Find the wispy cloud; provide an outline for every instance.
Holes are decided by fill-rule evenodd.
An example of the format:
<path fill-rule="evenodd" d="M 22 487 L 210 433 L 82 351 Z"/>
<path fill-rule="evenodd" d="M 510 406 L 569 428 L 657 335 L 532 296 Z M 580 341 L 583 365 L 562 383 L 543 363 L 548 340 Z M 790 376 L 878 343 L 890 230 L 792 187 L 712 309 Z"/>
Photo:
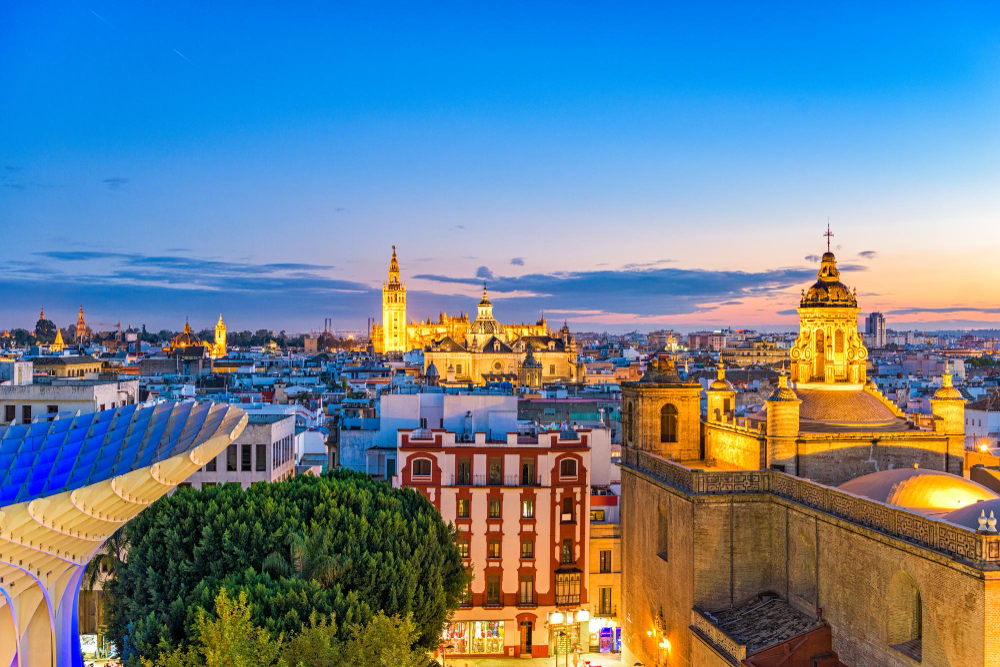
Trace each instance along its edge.
<path fill-rule="evenodd" d="M 1000 314 L 1000 307 L 955 306 L 943 307 L 908 307 L 887 311 L 891 315 L 902 315 L 941 314 L 952 314 L 973 312 L 987 314 Z"/>
<path fill-rule="evenodd" d="M 811 264 L 815 264 L 821 262 L 821 257 L 814 254 L 804 256 L 805 261 Z"/>
<path fill-rule="evenodd" d="M 633 263 L 625 264 L 622 268 L 627 271 L 652 269 L 660 267 L 666 264 L 670 264 L 675 261 L 671 259 L 662 259 L 651 262 L 641 263 Z"/>
<path fill-rule="evenodd" d="M 103 183 L 111 190 L 119 190 L 129 183 L 129 179 L 121 177 L 116 176 L 103 179 Z"/>
<path fill-rule="evenodd" d="M 180 52 L 176 49 L 173 49 L 173 52 L 188 63 L 193 65 L 192 61 L 187 58 L 184 54 Z"/>
<path fill-rule="evenodd" d="M 486 266 L 479 266 L 476 272 L 477 279 L 494 280 L 495 276 L 493 272 Z"/>
<path fill-rule="evenodd" d="M 525 266 L 525 259 L 522 257 L 515 257 L 510 260 L 510 264 L 514 266 Z"/>
<path fill-rule="evenodd" d="M 717 271 L 661 267 L 657 268 L 548 273 L 534 273 L 521 276 L 501 276 L 489 272 L 492 290 L 506 301 L 514 303 L 521 313 L 525 310 L 550 312 L 557 308 L 576 311 L 600 309 L 608 313 L 620 313 L 638 316 L 659 316 L 702 312 L 720 303 L 761 296 L 807 282 L 815 275 L 813 269 L 799 268 L 785 268 L 759 272 Z M 415 278 L 451 285 L 477 285 L 489 269 L 481 266 L 473 279 L 433 274 L 419 274 Z"/>
<path fill-rule="evenodd" d="M 858 257 L 869 260 L 877 257 L 877 252 L 873 250 L 866 250 L 858 253 Z"/>

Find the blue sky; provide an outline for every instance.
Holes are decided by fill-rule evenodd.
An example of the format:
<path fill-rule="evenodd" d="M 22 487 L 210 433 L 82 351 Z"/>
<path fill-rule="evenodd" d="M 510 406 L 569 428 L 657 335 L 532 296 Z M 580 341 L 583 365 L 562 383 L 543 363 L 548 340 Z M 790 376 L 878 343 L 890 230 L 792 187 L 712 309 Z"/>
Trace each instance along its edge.
<path fill-rule="evenodd" d="M 473 308 L 484 277 L 491 286 L 500 320 L 529 320 L 544 312 L 582 329 L 793 325 L 796 296 L 812 279 L 828 215 L 847 283 L 857 285 L 862 307 L 890 312 L 890 322 L 982 326 L 1000 320 L 997 222 L 1000 215 L 1000 8 L 988 3 L 802 6 L 793 4 L 721 3 L 694 6 L 506 3 L 309 4 L 277 7 L 264 4 L 37 2 L 0 7 L 0 225 L 0 327 L 32 325 L 40 305 L 60 324 L 69 323 L 81 301 L 94 320 L 178 328 L 189 315 L 194 326 L 211 326 L 220 311 L 234 328 L 311 329 L 330 316 L 340 328 L 359 328 L 380 310 L 378 291 L 394 243 L 411 293 L 411 318 Z"/>

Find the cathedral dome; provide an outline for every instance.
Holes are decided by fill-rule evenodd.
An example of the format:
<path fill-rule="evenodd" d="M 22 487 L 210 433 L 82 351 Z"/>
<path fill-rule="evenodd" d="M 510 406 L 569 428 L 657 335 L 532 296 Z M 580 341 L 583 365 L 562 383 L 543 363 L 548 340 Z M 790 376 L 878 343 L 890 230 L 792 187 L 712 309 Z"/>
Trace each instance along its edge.
<path fill-rule="evenodd" d="M 492 319 L 476 319 L 469 327 L 468 333 L 475 335 L 495 335 L 501 333 L 501 328 L 498 322 Z"/>
<path fill-rule="evenodd" d="M 186 323 L 183 331 L 175 336 L 171 341 L 171 348 L 175 349 L 191 347 L 204 345 L 203 341 L 197 338 L 193 333 L 189 323 Z"/>
<path fill-rule="evenodd" d="M 840 280 L 840 274 L 836 264 L 836 259 L 831 251 L 823 254 L 817 280 L 803 295 L 799 307 L 857 307 L 856 295 L 845 285 Z"/>
<path fill-rule="evenodd" d="M 776 401 L 799 401 L 799 431 L 816 433 L 837 432 L 893 432 L 913 430 L 914 426 L 903 417 L 898 414 L 881 398 L 859 385 L 834 385 L 800 384 L 790 387 L 782 375 L 779 379 L 779 385 L 768 399 L 768 403 Z M 766 422 L 768 407 L 766 402 L 764 408 L 748 416 L 754 422 Z"/>
<path fill-rule="evenodd" d="M 952 512 L 981 501 L 987 501 L 1000 498 L 996 493 L 986 487 L 959 476 L 941 471 L 913 468 L 898 468 L 872 473 L 858 477 L 840 485 L 838 489 L 874 500 L 928 514 L 940 514 L 944 512 Z"/>

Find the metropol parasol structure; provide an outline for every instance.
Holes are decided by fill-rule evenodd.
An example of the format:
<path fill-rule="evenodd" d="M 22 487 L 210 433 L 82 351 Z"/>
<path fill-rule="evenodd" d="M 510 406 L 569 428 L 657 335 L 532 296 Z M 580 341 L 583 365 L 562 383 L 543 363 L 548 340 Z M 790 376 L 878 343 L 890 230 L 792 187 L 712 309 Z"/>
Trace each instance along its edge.
<path fill-rule="evenodd" d="M 235 406 L 187 401 L 144 406 L 131 405 L 67 418 L 21 425 L 0 426 L 0 667 L 83 666 L 77 618 L 79 593 L 85 567 L 107 538 L 139 512 L 179 484 L 227 447 L 244 429 L 248 419 L 244 411 Z"/>

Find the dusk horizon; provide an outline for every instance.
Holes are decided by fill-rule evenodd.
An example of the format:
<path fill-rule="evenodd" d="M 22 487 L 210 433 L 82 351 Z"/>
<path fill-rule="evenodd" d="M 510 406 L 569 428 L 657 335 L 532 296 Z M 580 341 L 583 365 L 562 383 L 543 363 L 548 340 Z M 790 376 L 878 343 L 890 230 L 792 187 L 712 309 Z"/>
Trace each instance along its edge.
<path fill-rule="evenodd" d="M 60 327 L 74 323 L 80 303 L 91 321 L 179 330 L 187 317 L 196 328 L 211 328 L 220 312 L 233 329 L 317 330 L 330 317 L 335 329 L 360 331 L 380 315 L 381 285 L 395 244 L 411 299 L 410 320 L 473 310 L 485 280 L 501 321 L 567 321 L 574 330 L 611 331 L 737 327 L 792 331 L 799 292 L 814 282 L 828 219 L 846 284 L 857 289 L 860 312 L 882 311 L 893 328 L 948 329 L 1000 327 L 1000 289 L 990 241 L 1000 206 L 999 50 L 1000 19 L 994 6 L 896 13 L 872 8 L 776 15 L 735 4 L 720 13 L 689 9 L 645 11 L 522 7 L 425 10 L 399 5 L 391 15 L 357 8 L 328 8 L 275 15 L 191 6 L 149 7 L 103 4 L 7 7 L 0 56 L 17 65 L 0 73 L 0 85 L 19 103 L 0 106 L 0 122 L 10 129 L 0 161 L 5 244 L 0 256 L 1 328 L 32 328 L 41 306 Z"/>

